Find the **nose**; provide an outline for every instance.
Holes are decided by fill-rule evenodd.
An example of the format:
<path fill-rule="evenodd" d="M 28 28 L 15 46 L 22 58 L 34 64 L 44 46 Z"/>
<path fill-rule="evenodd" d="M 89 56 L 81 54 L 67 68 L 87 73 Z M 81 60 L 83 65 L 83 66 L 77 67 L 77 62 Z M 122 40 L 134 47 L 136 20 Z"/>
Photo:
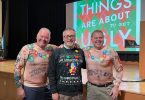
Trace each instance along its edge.
<path fill-rule="evenodd" d="M 43 37 L 42 40 L 49 40 L 47 38 Z"/>

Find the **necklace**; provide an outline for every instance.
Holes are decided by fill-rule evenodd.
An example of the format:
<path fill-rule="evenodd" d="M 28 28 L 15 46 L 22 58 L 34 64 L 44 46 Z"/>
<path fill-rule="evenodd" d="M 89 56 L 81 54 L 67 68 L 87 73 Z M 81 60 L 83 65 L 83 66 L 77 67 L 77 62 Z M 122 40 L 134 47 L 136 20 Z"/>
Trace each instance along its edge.
<path fill-rule="evenodd" d="M 33 62 L 34 62 L 34 58 L 39 57 L 45 60 L 46 59 L 47 59 L 49 55 L 48 54 L 44 52 L 40 52 L 40 50 L 36 47 L 34 47 L 34 44 L 30 44 L 29 43 L 28 48 L 30 51 L 30 53 L 28 57 L 28 61 Z"/>
<path fill-rule="evenodd" d="M 108 56 L 112 54 L 111 53 L 110 49 L 106 49 L 101 51 L 99 50 L 95 50 L 94 54 L 92 50 L 90 50 L 89 58 L 90 57 L 92 61 L 101 62 Z M 97 54 L 97 56 L 94 55 Z"/>

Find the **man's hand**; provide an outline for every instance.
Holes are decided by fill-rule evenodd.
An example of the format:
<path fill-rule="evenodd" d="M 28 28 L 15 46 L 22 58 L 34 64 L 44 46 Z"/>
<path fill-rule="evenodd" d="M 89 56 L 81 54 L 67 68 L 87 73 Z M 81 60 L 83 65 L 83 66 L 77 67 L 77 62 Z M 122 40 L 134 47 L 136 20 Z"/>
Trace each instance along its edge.
<path fill-rule="evenodd" d="M 64 44 L 60 44 L 62 45 L 58 46 L 58 48 L 63 48 L 64 46 Z"/>
<path fill-rule="evenodd" d="M 25 93 L 23 88 L 22 87 L 18 87 L 20 88 L 17 88 L 17 94 L 19 98 L 23 99 L 25 97 Z"/>
<path fill-rule="evenodd" d="M 118 86 L 114 86 L 111 91 L 110 94 L 112 96 L 112 100 L 117 100 L 117 99 L 119 92 L 119 87 Z"/>
<path fill-rule="evenodd" d="M 59 94 L 57 93 L 53 93 L 52 96 L 52 100 L 59 100 Z"/>
<path fill-rule="evenodd" d="M 80 48 L 80 45 L 76 43 L 74 45 L 75 48 Z"/>

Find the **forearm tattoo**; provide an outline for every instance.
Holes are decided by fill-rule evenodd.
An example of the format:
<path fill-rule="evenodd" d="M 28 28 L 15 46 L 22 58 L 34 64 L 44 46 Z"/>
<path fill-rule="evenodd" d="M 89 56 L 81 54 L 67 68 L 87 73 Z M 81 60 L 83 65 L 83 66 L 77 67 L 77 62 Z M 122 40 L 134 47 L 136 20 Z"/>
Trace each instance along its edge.
<path fill-rule="evenodd" d="M 123 71 L 123 67 L 118 56 L 115 56 L 114 59 L 114 66 L 117 72 L 119 72 Z"/>
<path fill-rule="evenodd" d="M 14 77 L 15 83 L 17 88 L 21 86 L 21 85 L 20 81 L 21 77 L 17 72 L 14 73 Z"/>

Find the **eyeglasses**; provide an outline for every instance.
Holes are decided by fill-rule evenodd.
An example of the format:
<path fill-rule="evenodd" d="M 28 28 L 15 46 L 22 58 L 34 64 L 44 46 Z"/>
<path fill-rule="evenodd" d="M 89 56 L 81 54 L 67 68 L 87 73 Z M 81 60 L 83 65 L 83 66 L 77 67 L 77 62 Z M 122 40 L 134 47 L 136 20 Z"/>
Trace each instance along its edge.
<path fill-rule="evenodd" d="M 70 38 L 75 38 L 75 35 L 66 35 L 63 37 Z"/>

